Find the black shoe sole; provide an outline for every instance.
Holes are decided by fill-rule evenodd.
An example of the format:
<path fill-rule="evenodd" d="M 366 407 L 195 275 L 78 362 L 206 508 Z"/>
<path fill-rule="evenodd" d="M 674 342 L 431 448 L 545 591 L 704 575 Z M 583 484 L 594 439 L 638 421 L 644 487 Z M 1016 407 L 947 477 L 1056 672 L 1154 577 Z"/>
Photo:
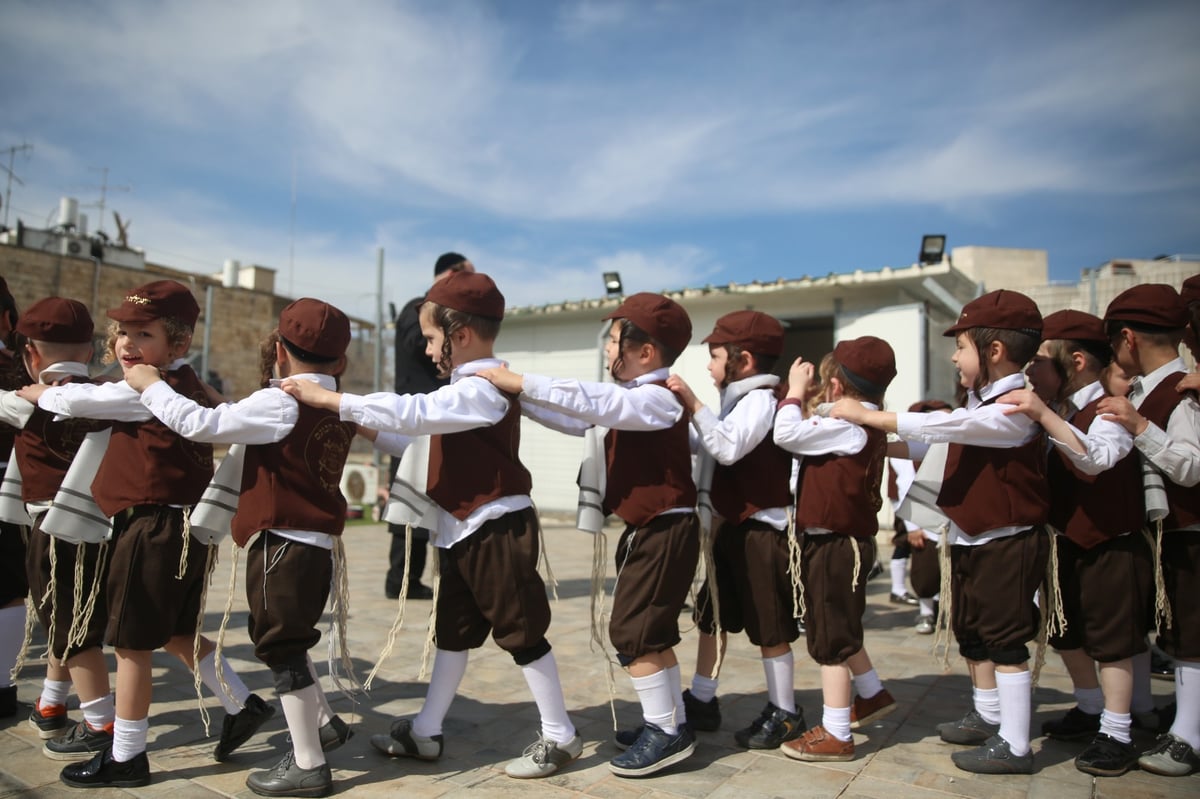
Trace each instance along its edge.
<path fill-rule="evenodd" d="M 151 780 L 149 775 L 132 779 L 117 780 L 109 781 L 76 781 L 60 774 L 60 781 L 64 784 L 74 788 L 81 788 L 85 789 L 96 788 L 126 788 L 143 787 L 150 784 Z"/>
<path fill-rule="evenodd" d="M 1123 775 L 1131 770 L 1137 768 L 1136 760 L 1122 768 L 1116 769 L 1106 769 L 1095 766 L 1086 766 L 1075 763 L 1077 770 L 1081 772 L 1096 776 L 1107 777 L 1117 777 Z"/>
<path fill-rule="evenodd" d="M 307 788 L 298 788 L 275 791 L 257 788 L 247 783 L 247 788 L 256 795 L 275 797 L 324 797 L 333 794 L 333 787 L 332 783 L 326 785 Z"/>

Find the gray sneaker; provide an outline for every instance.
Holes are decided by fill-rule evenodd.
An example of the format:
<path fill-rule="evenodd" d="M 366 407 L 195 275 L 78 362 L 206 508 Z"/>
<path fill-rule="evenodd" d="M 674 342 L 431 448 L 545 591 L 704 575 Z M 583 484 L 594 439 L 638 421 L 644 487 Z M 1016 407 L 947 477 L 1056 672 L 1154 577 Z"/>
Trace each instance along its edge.
<path fill-rule="evenodd" d="M 523 779 L 544 777 L 554 773 L 563 766 L 579 757 L 582 752 L 582 739 L 577 733 L 569 742 L 561 744 L 546 739 L 539 733 L 538 739 L 525 749 L 522 756 L 509 762 L 505 768 L 506 775 L 514 778 Z"/>
<path fill-rule="evenodd" d="M 378 734 L 371 737 L 370 742 L 378 750 L 391 756 L 411 757 L 422 760 L 431 761 L 436 760 L 442 755 L 444 740 L 441 734 L 430 737 L 419 736 L 413 732 L 411 719 L 399 719 L 393 723 L 389 735 Z"/>
<path fill-rule="evenodd" d="M 280 762 L 268 770 L 253 772 L 246 778 L 246 785 L 255 794 L 273 797 L 324 797 L 332 793 L 333 784 L 329 766 L 326 762 L 312 769 L 302 769 L 295 763 L 294 752 L 289 751 Z"/>
<path fill-rule="evenodd" d="M 951 759 L 958 768 L 972 773 L 993 774 L 1033 774 L 1033 761 L 1032 750 L 1020 756 L 1014 755 L 1008 742 L 998 735 L 994 735 L 985 744 L 972 749 L 954 752 Z"/>
<path fill-rule="evenodd" d="M 112 724 L 98 730 L 94 729 L 84 721 L 80 721 L 65 735 L 47 741 L 43 748 L 43 752 L 48 758 L 56 760 L 75 760 L 92 758 L 98 753 L 111 746 L 113 742 Z"/>
<path fill-rule="evenodd" d="M 982 745 L 999 732 L 999 724 L 992 724 L 984 720 L 976 710 L 972 709 L 960 720 L 937 725 L 938 732 L 942 740 L 949 743 L 967 745 Z"/>

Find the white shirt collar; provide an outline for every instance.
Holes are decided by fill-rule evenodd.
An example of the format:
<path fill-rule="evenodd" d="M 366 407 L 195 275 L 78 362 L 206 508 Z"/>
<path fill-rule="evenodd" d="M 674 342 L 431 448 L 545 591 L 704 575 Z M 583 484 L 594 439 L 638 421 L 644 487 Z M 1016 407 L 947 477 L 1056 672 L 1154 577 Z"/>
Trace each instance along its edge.
<path fill-rule="evenodd" d="M 306 380 L 316 383 L 326 390 L 337 391 L 337 386 L 336 378 L 330 375 L 315 373 L 300 373 L 295 375 L 291 375 L 289 379 Z M 271 379 L 268 386 L 278 388 L 283 381 L 280 379 Z"/>
<path fill-rule="evenodd" d="M 1137 395 L 1143 397 L 1153 392 L 1164 379 L 1175 372 L 1187 372 L 1186 367 L 1182 358 L 1178 357 L 1143 376 L 1136 377 L 1131 380 L 1131 394 L 1134 393 L 1132 387 L 1138 386 Z"/>
<path fill-rule="evenodd" d="M 454 367 L 451 374 L 451 384 L 459 380 L 466 377 L 472 376 L 485 369 L 504 366 L 504 362 L 495 358 L 480 358 Z"/>
<path fill-rule="evenodd" d="M 630 388 L 650 383 L 665 382 L 669 376 L 670 372 L 669 367 L 664 367 L 638 376 L 621 384 L 624 388 Z"/>
<path fill-rule="evenodd" d="M 1011 391 L 1025 387 L 1025 375 L 1021 372 L 1016 372 L 986 385 L 977 393 L 970 391 L 968 406 L 973 408 L 985 401 Z"/>
<path fill-rule="evenodd" d="M 1068 401 L 1071 405 L 1072 411 L 1072 415 L 1092 402 L 1104 395 L 1104 389 L 1098 380 L 1084 386 L 1073 393 L 1068 397 Z"/>
<path fill-rule="evenodd" d="M 40 372 L 38 376 L 39 383 L 52 385 L 67 376 L 89 378 L 89 373 L 87 365 L 79 362 L 54 362 Z"/>

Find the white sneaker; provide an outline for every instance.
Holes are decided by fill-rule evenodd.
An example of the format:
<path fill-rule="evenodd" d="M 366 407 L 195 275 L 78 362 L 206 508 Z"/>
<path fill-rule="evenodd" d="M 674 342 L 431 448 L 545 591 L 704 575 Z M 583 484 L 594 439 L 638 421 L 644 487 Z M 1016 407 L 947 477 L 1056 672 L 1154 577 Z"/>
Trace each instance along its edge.
<path fill-rule="evenodd" d="M 394 722 L 388 735 L 377 734 L 371 737 L 370 742 L 379 751 L 392 756 L 404 756 L 428 761 L 437 760 L 442 754 L 444 740 L 442 734 L 426 737 L 415 734 L 412 729 L 412 722 L 408 719 L 400 719 Z"/>
<path fill-rule="evenodd" d="M 506 774 L 511 777 L 521 779 L 545 777 L 556 772 L 563 766 L 579 757 L 582 752 L 582 738 L 577 733 L 568 743 L 560 744 L 546 739 L 539 733 L 538 739 L 525 749 L 522 756 L 509 762 L 505 768 Z"/>

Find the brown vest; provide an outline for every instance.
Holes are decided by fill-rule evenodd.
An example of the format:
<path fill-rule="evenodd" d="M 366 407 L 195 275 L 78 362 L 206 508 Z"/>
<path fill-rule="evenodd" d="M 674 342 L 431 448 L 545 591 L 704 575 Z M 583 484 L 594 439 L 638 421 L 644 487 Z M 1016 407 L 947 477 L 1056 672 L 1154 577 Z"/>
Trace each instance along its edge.
<path fill-rule="evenodd" d="M 840 534 L 861 538 L 873 536 L 878 530 L 877 514 L 882 505 L 881 486 L 887 446 L 886 433 L 866 427 L 867 441 L 862 450 L 852 455 L 829 454 L 814 456 L 805 455 L 801 458 L 797 486 L 796 528 L 801 529 L 810 528 L 824 528 Z"/>
<path fill-rule="evenodd" d="M 281 442 L 246 447 L 240 498 L 232 524 L 232 536 L 238 545 L 243 546 L 260 530 L 273 528 L 321 532 L 330 535 L 340 535 L 344 527 L 347 503 L 340 490 L 340 479 L 356 428 L 353 423 L 340 421 L 338 412 L 314 408 L 300 403 L 298 420 L 293 429 Z"/>
<path fill-rule="evenodd" d="M 9 390 L 16 390 L 23 386 L 24 371 L 10 349 L 1 349 L 0 354 L 0 389 Z M 7 462 L 12 452 L 18 430 L 6 424 L 0 424 L 0 464 Z"/>
<path fill-rule="evenodd" d="M 110 517 L 130 507 L 149 504 L 189 506 L 198 501 L 213 474 L 212 448 L 211 444 L 191 442 L 175 433 L 155 418 L 141 422 L 113 422 L 109 446 L 91 487 L 97 504 Z M 167 372 L 165 380 L 172 389 L 206 407 L 212 407 L 202 384 L 190 366 Z"/>
<path fill-rule="evenodd" d="M 989 530 L 1010 526 L 1033 527 L 1046 523 L 1049 506 L 1049 492 L 1045 477 L 1045 444 L 1042 436 L 1036 435 L 1027 443 L 1014 447 L 988 447 L 958 444 L 949 444 L 943 482 L 937 501 L 944 514 L 967 534 L 974 536 Z"/>
<path fill-rule="evenodd" d="M 755 513 L 771 508 L 786 507 L 792 502 L 789 484 L 792 455 L 774 443 L 772 436 L 768 430 L 768 435 L 750 452 L 734 463 L 727 465 L 717 463 L 714 469 L 710 491 L 713 508 L 723 519 L 740 524 Z M 775 391 L 770 386 L 755 390 Z"/>
<path fill-rule="evenodd" d="M 1144 514 L 1141 468 L 1138 453 L 1134 450 L 1110 468 L 1094 476 L 1085 475 L 1055 446 L 1048 457 L 1047 478 L 1050 489 L 1049 523 L 1082 548 L 1089 549 L 1107 540 L 1142 527 Z M 1079 410 L 1072 420 L 1078 429 L 1086 431 L 1095 419 L 1101 397 Z"/>
<path fill-rule="evenodd" d="M 445 510 L 461 521 L 466 519 L 474 510 L 487 503 L 504 497 L 530 494 L 532 483 L 530 474 L 520 460 L 520 404 L 516 395 L 505 393 L 510 405 L 505 415 L 497 424 L 456 433 L 431 436 L 427 487 L 426 494 Z"/>
<path fill-rule="evenodd" d="M 690 413 L 685 408 L 679 420 L 670 428 L 650 431 L 610 430 L 604 439 L 607 469 L 605 498 L 603 504 L 605 513 L 614 513 L 629 525 L 642 526 L 664 511 L 674 508 L 694 508 L 697 500 L 696 489 L 692 476 L 689 436 Z M 665 387 L 665 382 L 653 383 Z"/>
<path fill-rule="evenodd" d="M 1163 482 L 1168 501 L 1169 512 L 1163 523 L 1163 530 L 1175 530 L 1200 524 L 1200 484 L 1190 487 L 1181 486 L 1164 477 Z M 1139 413 L 1165 431 L 1170 417 L 1175 408 L 1181 403 L 1185 395 L 1176 391 L 1176 387 L 1186 374 L 1182 372 L 1176 372 L 1163 379 L 1158 385 L 1143 401 L 1139 409 Z"/>
<path fill-rule="evenodd" d="M 24 428 L 16 435 L 15 450 L 22 476 L 22 498 L 27 502 L 45 502 L 54 498 L 85 436 L 89 433 L 110 426 L 108 421 L 73 417 L 68 417 L 55 421 L 54 414 L 36 406 Z M 59 383 L 95 383 L 84 378 L 69 378 Z"/>

